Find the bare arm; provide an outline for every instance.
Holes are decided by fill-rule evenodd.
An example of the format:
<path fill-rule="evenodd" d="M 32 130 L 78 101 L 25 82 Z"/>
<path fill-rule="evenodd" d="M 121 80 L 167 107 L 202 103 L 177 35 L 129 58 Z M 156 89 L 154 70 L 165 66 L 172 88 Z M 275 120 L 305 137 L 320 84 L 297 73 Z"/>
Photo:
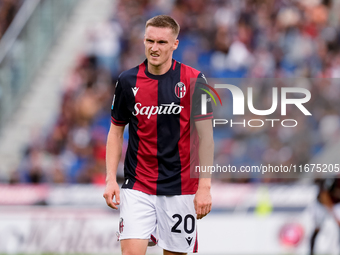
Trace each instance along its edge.
<path fill-rule="evenodd" d="M 106 150 L 106 187 L 103 196 L 105 199 L 108 206 L 114 209 L 118 209 L 117 205 L 121 204 L 120 203 L 120 192 L 118 184 L 116 178 L 118 165 L 121 157 L 123 140 L 124 126 L 116 126 L 111 123 L 110 130 L 108 134 Z M 115 202 L 113 202 L 114 196 L 115 198 Z"/>
<path fill-rule="evenodd" d="M 330 210 L 333 210 L 333 207 L 334 205 L 328 192 L 329 191 L 323 190 L 320 193 L 319 198 L 320 196 L 320 202 L 326 207 Z"/>
<path fill-rule="evenodd" d="M 213 165 L 214 150 L 213 131 L 211 118 L 207 120 L 204 120 L 195 122 L 195 123 L 199 138 L 199 156 L 200 166 L 204 168 Z M 211 186 L 211 178 L 210 173 L 201 173 L 199 181 L 198 189 L 196 193 L 194 201 L 196 213 L 197 215 L 197 219 L 201 219 L 205 216 L 211 211 L 212 201 L 210 190 Z"/>

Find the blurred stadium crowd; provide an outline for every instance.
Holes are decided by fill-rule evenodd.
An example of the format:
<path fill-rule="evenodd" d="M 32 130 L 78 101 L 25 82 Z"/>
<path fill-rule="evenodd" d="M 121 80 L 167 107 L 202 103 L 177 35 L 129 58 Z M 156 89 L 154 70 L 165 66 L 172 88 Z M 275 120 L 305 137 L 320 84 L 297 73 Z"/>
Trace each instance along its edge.
<path fill-rule="evenodd" d="M 86 51 L 70 74 L 67 80 L 67 89 L 63 96 L 59 116 L 49 133 L 35 138 L 25 151 L 25 156 L 17 170 L 13 171 L 10 183 L 86 183 L 101 184 L 105 182 L 105 142 L 110 123 L 110 109 L 116 79 L 120 72 L 137 65 L 144 60 L 144 51 L 143 38 L 145 21 L 154 15 L 169 14 L 177 20 L 181 27 L 179 48 L 174 52 L 174 58 L 203 72 L 206 77 L 223 78 L 280 78 L 289 77 L 340 78 L 340 5 L 336 1 L 326 0 L 234 0 L 227 1 L 217 0 L 206 1 L 201 0 L 126 0 L 119 1 L 113 14 L 112 19 L 89 30 Z M 218 128 L 215 129 L 215 136 L 220 142 L 216 143 L 217 161 L 222 157 L 232 164 L 254 164 L 260 162 L 279 164 L 296 164 L 307 163 L 330 140 L 337 139 L 340 128 L 340 85 L 335 82 L 308 82 L 303 85 L 318 97 L 312 98 L 309 108 L 313 115 L 308 121 L 299 115 L 292 113 L 290 117 L 299 120 L 299 127 L 294 129 L 271 128 L 247 129 L 231 128 L 226 132 Z M 255 179 L 251 175 L 241 178 L 226 177 L 227 181 L 241 182 L 260 181 L 280 181 L 274 178 Z M 271 96 L 268 103 L 265 99 L 256 105 L 258 109 L 269 109 L 271 104 Z M 272 94 L 264 83 L 257 83 L 260 92 Z M 119 167 L 119 175 L 122 179 L 124 157 Z M 125 149 L 127 138 L 126 134 L 124 145 Z"/>

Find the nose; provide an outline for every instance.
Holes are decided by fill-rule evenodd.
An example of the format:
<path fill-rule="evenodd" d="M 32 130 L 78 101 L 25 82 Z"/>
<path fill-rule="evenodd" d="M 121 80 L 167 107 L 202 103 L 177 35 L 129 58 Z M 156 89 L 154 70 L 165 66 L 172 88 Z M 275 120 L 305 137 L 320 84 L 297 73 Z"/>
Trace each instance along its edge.
<path fill-rule="evenodd" d="M 156 41 L 155 44 L 154 42 L 151 48 L 152 51 L 157 51 L 158 50 L 158 46 Z"/>

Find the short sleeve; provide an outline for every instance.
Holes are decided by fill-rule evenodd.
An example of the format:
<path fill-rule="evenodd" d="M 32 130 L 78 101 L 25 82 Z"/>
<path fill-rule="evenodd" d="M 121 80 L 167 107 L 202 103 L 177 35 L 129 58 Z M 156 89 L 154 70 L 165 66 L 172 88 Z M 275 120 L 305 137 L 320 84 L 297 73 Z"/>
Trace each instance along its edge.
<path fill-rule="evenodd" d="M 120 79 L 118 79 L 116 84 L 115 93 L 113 99 L 111 110 L 111 123 L 118 126 L 123 126 L 129 123 L 130 115 L 131 115 L 129 111 L 128 112 L 128 107 L 126 97 L 124 94 L 124 91 Z"/>
<path fill-rule="evenodd" d="M 333 178 L 328 178 L 330 179 L 326 179 L 324 180 L 322 189 L 328 191 L 332 190 L 335 184 L 335 179 Z"/>
<path fill-rule="evenodd" d="M 194 120 L 194 121 L 198 121 L 208 119 L 212 119 L 213 117 L 213 110 L 212 106 L 209 86 L 205 77 L 202 73 L 200 73 L 197 78 L 195 85 L 195 87 L 192 100 L 192 116 Z"/>
<path fill-rule="evenodd" d="M 328 192 L 333 188 L 335 184 L 335 179 L 333 178 L 329 178 L 331 179 L 318 179 L 316 182 L 317 185 L 319 189 L 319 192 L 323 192 L 324 191 Z"/>

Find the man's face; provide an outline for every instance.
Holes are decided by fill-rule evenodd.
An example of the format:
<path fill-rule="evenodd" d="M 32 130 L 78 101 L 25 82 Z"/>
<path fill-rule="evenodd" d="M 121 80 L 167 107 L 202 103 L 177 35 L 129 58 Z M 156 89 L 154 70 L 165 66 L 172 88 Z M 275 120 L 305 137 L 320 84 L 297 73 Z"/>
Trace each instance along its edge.
<path fill-rule="evenodd" d="M 148 26 L 146 29 L 144 39 L 145 50 L 145 54 L 149 64 L 155 67 L 159 67 L 168 61 L 171 61 L 173 51 L 178 47 L 178 41 L 176 37 L 170 28 L 162 28 L 158 27 Z"/>

